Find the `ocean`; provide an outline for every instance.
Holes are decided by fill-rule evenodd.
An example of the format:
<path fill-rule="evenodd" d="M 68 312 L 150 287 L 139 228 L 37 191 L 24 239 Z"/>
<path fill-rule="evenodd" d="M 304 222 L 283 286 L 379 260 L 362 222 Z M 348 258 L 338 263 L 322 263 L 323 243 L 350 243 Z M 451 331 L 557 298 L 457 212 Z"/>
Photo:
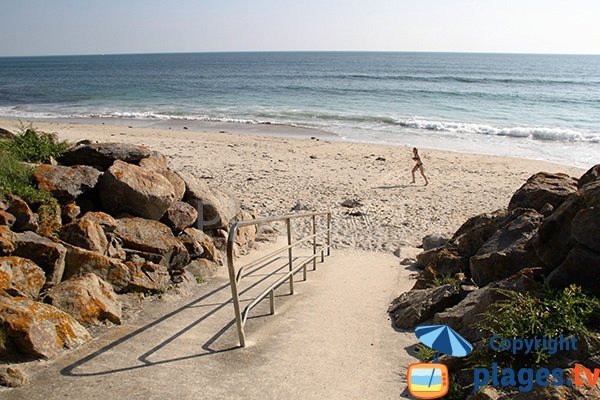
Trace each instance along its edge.
<path fill-rule="evenodd" d="M 208 53 L 27 57 L 0 58 L 0 116 L 15 118 L 102 119 L 106 121 L 136 120 L 149 122 L 184 121 L 191 126 L 229 125 L 235 127 L 268 125 L 281 128 L 302 127 L 330 133 L 342 140 L 394 144 L 531 158 L 587 167 L 600 162 L 600 56 L 440 53 L 313 52 L 275 52 L 271 53 Z"/>

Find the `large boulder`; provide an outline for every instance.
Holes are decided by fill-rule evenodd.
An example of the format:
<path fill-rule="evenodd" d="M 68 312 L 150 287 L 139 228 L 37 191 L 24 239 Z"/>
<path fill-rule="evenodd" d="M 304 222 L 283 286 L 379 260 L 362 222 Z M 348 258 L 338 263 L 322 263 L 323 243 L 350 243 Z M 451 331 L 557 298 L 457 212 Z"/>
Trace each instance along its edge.
<path fill-rule="evenodd" d="M 443 286 L 406 292 L 393 301 L 388 311 L 396 327 L 407 329 L 411 329 L 416 325 L 431 319 L 435 314 L 444 310 L 460 302 L 463 297 L 459 289 L 452 285 L 443 285 Z"/>
<path fill-rule="evenodd" d="M 582 210 L 576 214 L 572 221 L 572 225 L 571 232 L 574 240 L 594 251 L 600 253 L 600 206 L 590 207 Z"/>
<path fill-rule="evenodd" d="M 177 201 L 168 208 L 161 219 L 161 222 L 168 226 L 176 235 L 195 223 L 198 218 L 198 211 L 188 203 Z"/>
<path fill-rule="evenodd" d="M 101 203 L 110 214 L 126 213 L 148 219 L 159 220 L 168 208 L 176 200 L 173 185 L 161 174 L 141 168 L 141 167 L 120 161 L 116 161 L 104 174 L 98 186 Z"/>
<path fill-rule="evenodd" d="M 79 322 L 85 326 L 90 325 L 98 325 L 103 323 L 110 322 L 117 324 L 121 324 L 122 309 L 121 304 L 111 286 L 96 275 L 89 273 L 82 276 L 73 278 L 62 282 L 49 290 L 44 299 L 45 302 L 69 314 Z"/>
<path fill-rule="evenodd" d="M 583 175 L 581 177 L 578 182 L 578 188 L 581 189 L 587 184 L 600 181 L 600 164 L 598 164 L 591 168 Z"/>
<path fill-rule="evenodd" d="M 181 177 L 183 178 L 186 184 L 186 191 L 184 200 L 198 210 L 199 216 L 196 226 L 204 230 L 218 229 L 228 227 L 230 221 L 236 217 L 240 212 L 240 202 L 228 192 L 220 188 L 212 187 L 188 173 L 180 172 Z"/>
<path fill-rule="evenodd" d="M 164 266 L 158 265 L 148 261 L 143 261 L 141 262 L 126 262 L 130 272 L 130 281 L 125 291 L 129 292 L 156 293 L 164 292 L 167 288 L 170 282 L 170 276 L 168 271 Z"/>
<path fill-rule="evenodd" d="M 102 170 L 108 168 L 117 160 L 129 163 L 136 163 L 146 157 L 150 156 L 151 152 L 147 147 L 130 144 L 120 143 L 93 143 L 91 144 L 83 144 L 75 146 L 64 153 L 59 159 L 62 164 L 70 166 L 73 165 L 87 165 L 96 167 Z"/>
<path fill-rule="evenodd" d="M 505 210 L 498 210 L 491 213 L 481 214 L 470 218 L 458 229 L 451 239 L 450 244 L 457 249 L 457 252 L 464 257 L 470 257 L 476 254 L 480 247 L 501 227 L 511 218 L 510 214 Z"/>
<path fill-rule="evenodd" d="M 67 245 L 67 250 L 66 263 L 64 276 L 65 280 L 86 275 L 92 273 L 112 285 L 113 289 L 118 293 L 122 293 L 128 285 L 131 278 L 129 268 L 119 260 L 102 255 L 98 253 L 73 246 Z"/>
<path fill-rule="evenodd" d="M 45 274 L 43 270 L 30 260 L 19 257 L 0 257 L 0 293 L 2 290 L 14 296 L 37 298 L 46 281 Z"/>
<path fill-rule="evenodd" d="M 494 282 L 484 287 L 470 293 L 460 302 L 452 307 L 437 313 L 433 318 L 433 323 L 436 324 L 448 325 L 469 340 L 474 342 L 481 339 L 481 334 L 476 327 L 477 323 L 481 321 L 481 314 L 485 312 L 489 306 L 499 300 L 506 298 L 500 290 L 510 290 L 522 293 L 530 292 L 535 290 L 539 287 L 536 281 L 541 276 L 541 269 L 528 268 L 520 271 L 512 276 L 500 281 Z"/>
<path fill-rule="evenodd" d="M 563 288 L 573 284 L 580 286 L 585 290 L 597 297 L 600 297 L 600 253 L 594 251 L 582 245 L 576 245 L 570 251 L 565 259 L 557 268 L 552 271 L 548 277 L 549 284 L 556 288 Z"/>
<path fill-rule="evenodd" d="M 159 222 L 140 218 L 123 218 L 116 221 L 117 225 L 114 234 L 121 239 L 124 247 L 130 249 L 145 253 L 157 254 L 165 258 L 169 267 L 174 268 L 182 267 L 188 263 L 190 259 L 189 254 L 186 248 L 180 241 L 176 239 L 171 230 L 165 225 Z"/>
<path fill-rule="evenodd" d="M 16 240 L 16 236 L 8 227 L 0 225 L 0 256 L 9 255 L 15 250 L 16 246 L 15 244 Z"/>
<path fill-rule="evenodd" d="M 167 170 L 169 166 L 168 158 L 161 153 L 153 150 L 149 156 L 140 160 L 138 165 L 143 168 L 150 170 L 156 171 L 160 171 Z"/>
<path fill-rule="evenodd" d="M 514 193 L 509 204 L 509 210 L 520 208 L 531 208 L 536 210 L 541 213 L 545 206 L 549 204 L 555 209 L 561 205 L 569 196 L 577 191 L 577 179 L 561 173 L 553 174 L 545 172 L 540 172 L 530 177 L 522 187 Z"/>
<path fill-rule="evenodd" d="M 175 196 L 175 201 L 179 201 L 183 199 L 186 189 L 185 181 L 175 172 L 169 169 L 168 165 L 168 161 L 166 157 L 160 153 L 154 152 L 148 157 L 143 159 L 139 162 L 139 166 L 145 169 L 156 172 L 162 175 L 173 185 Z"/>
<path fill-rule="evenodd" d="M 12 255 L 27 258 L 33 261 L 46 272 L 46 287 L 52 286 L 58 284 L 62 279 L 65 268 L 65 258 L 67 250 L 64 246 L 49 239 L 38 235 L 32 232 L 24 232 L 15 234 L 16 239 L 15 244 L 16 248 Z"/>
<path fill-rule="evenodd" d="M 3 328 L 10 343 L 20 354 L 49 359 L 60 355 L 64 350 L 73 348 L 88 341 L 91 337 L 87 330 L 68 314 L 61 311 L 50 305 L 37 302 L 24 297 L 18 297 L 0 296 L 0 324 Z"/>
<path fill-rule="evenodd" d="M 106 256 L 109 243 L 104 231 L 100 224 L 89 218 L 82 218 L 62 227 L 60 233 L 60 239 L 74 246 L 97 252 Z"/>
<path fill-rule="evenodd" d="M 25 201 L 16 196 L 12 195 L 8 197 L 8 206 L 6 211 L 15 217 L 15 221 L 12 226 L 12 230 L 16 232 L 31 231 L 37 231 L 38 227 L 38 217 L 29 207 Z"/>
<path fill-rule="evenodd" d="M 574 240 L 571 233 L 573 218 L 586 206 L 583 197 L 578 193 L 573 194 L 556 209 L 552 215 L 546 218 L 539 229 L 534 242 L 534 247 L 538 256 L 546 270 L 550 272 L 562 262 L 575 244 Z"/>
<path fill-rule="evenodd" d="M 424 236 L 422 240 L 422 246 L 424 251 L 430 250 L 444 246 L 449 240 L 448 238 L 438 234 L 429 234 Z"/>
<path fill-rule="evenodd" d="M 102 173 L 96 169 L 92 167 L 84 165 L 78 165 L 70 167 L 62 166 L 55 166 L 47 164 L 40 164 L 34 171 L 34 176 L 38 184 L 39 188 L 53 194 L 61 203 L 67 203 L 76 199 L 87 191 L 95 187 Z"/>
<path fill-rule="evenodd" d="M 544 219 L 543 215 L 533 210 L 525 210 L 522 214 L 500 229 L 481 247 L 476 255 L 470 258 L 470 267 L 471 277 L 478 286 L 482 287 L 493 281 L 499 280 L 508 277 L 523 268 L 539 264 L 532 242 L 533 238 Z"/>

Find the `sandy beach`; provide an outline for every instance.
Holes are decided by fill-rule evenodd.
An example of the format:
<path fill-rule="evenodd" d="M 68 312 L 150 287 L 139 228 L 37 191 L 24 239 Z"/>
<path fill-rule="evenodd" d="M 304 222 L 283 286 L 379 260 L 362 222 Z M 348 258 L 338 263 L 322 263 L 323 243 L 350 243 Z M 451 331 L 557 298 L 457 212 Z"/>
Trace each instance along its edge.
<path fill-rule="evenodd" d="M 413 165 L 411 147 L 356 143 L 336 140 L 329 136 L 306 130 L 291 131 L 279 136 L 271 136 L 275 130 L 268 126 L 254 128 L 241 134 L 235 125 L 215 127 L 209 132 L 184 129 L 183 123 L 153 126 L 148 123 L 104 120 L 72 121 L 35 121 L 34 126 L 46 131 L 55 132 L 63 139 L 73 142 L 84 139 L 142 144 L 169 156 L 173 168 L 190 172 L 209 182 L 226 188 L 241 199 L 243 208 L 255 211 L 258 216 L 280 215 L 291 212 L 293 208 L 316 210 L 332 209 L 334 220 L 334 244 L 338 247 L 349 247 L 367 250 L 394 252 L 403 246 L 417 246 L 424 235 L 431 233 L 451 235 L 469 216 L 505 207 L 512 195 L 530 175 L 539 171 L 560 172 L 579 177 L 585 170 L 540 161 L 441 151 L 422 148 L 420 152 L 430 183 L 427 187 L 417 173 L 417 184 L 411 184 L 410 171 Z M 17 120 L 0 120 L 0 126 L 14 130 L 20 125 Z M 346 199 L 357 200 L 361 205 L 354 209 L 340 205 Z"/>

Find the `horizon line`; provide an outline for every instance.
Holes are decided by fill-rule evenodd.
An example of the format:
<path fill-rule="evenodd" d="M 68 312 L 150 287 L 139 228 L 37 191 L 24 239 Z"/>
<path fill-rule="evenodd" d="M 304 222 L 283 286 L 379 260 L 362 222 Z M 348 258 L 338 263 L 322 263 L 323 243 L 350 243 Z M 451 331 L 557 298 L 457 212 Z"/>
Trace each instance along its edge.
<path fill-rule="evenodd" d="M 219 54 L 254 53 L 258 54 L 263 53 L 418 53 L 441 54 L 465 54 L 510 55 L 538 55 L 561 56 L 600 56 L 600 53 L 556 53 L 534 52 L 487 51 L 443 51 L 421 50 L 222 50 L 220 51 L 176 51 L 154 52 L 126 52 L 104 53 L 81 53 L 59 54 L 18 55 L 0 55 L 0 58 L 21 58 L 54 57 L 100 56 L 143 55 L 165 55 L 188 54 Z"/>

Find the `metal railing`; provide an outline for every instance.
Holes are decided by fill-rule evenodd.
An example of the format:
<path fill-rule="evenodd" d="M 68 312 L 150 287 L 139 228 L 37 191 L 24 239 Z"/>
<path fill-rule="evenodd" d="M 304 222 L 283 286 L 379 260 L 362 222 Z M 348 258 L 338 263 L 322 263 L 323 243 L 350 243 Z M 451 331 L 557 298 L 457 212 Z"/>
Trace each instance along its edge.
<path fill-rule="evenodd" d="M 246 343 L 244 329 L 250 310 L 268 295 L 270 300 L 270 314 L 275 314 L 274 291 L 288 280 L 290 293 L 294 294 L 294 275 L 303 268 L 303 280 L 307 280 L 307 265 L 312 261 L 315 271 L 319 253 L 316 248 L 320 247 L 320 254 L 321 262 L 324 262 L 325 252 L 328 257 L 331 252 L 331 212 L 309 212 L 307 213 L 292 214 L 279 217 L 271 217 L 237 222 L 232 225 L 229 231 L 227 247 L 227 259 L 236 323 L 241 347 L 245 347 Z M 234 246 L 238 229 L 242 227 L 269 223 L 285 221 L 287 230 L 287 245 L 241 267 L 236 271 L 234 264 Z M 257 296 L 241 311 L 239 295 L 239 285 L 247 270 L 251 267 L 271 262 L 276 259 L 274 257 L 288 250 L 288 271 L 265 289 Z M 292 243 L 292 220 L 301 218 L 312 218 L 312 233 Z M 312 255 L 302 260 L 294 266 L 293 248 L 306 242 L 312 239 Z M 325 217 L 325 229 L 317 232 L 317 217 Z M 325 245 L 317 244 L 317 238 L 325 235 Z"/>

